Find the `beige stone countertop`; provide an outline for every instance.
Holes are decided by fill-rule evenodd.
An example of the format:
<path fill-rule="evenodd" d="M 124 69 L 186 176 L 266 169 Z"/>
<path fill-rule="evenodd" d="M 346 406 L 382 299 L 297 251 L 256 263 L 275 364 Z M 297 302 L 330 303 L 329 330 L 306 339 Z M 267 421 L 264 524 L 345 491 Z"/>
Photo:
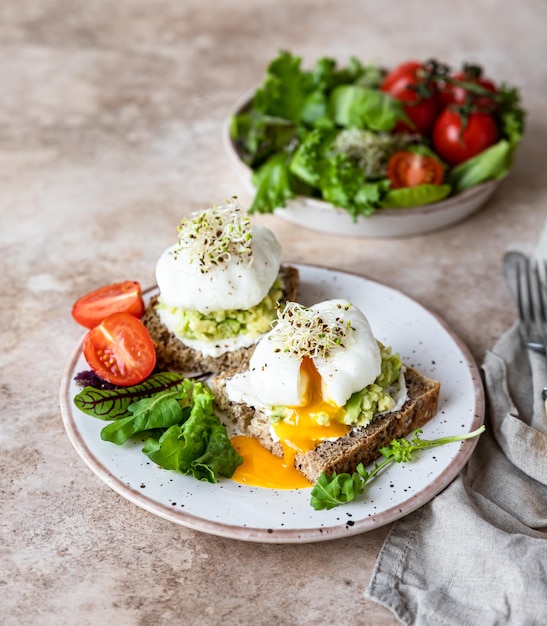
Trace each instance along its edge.
<path fill-rule="evenodd" d="M 75 298 L 101 285 L 129 278 L 151 287 L 157 257 L 172 241 L 181 216 L 236 195 L 245 207 L 252 199 L 237 177 L 220 139 L 225 113 L 239 96 L 261 82 L 266 64 L 283 48 L 294 52 L 310 63 L 325 54 L 346 62 L 351 55 L 391 66 L 406 59 L 435 57 L 456 66 L 465 58 L 481 62 L 493 79 L 519 86 L 528 115 L 528 127 L 513 170 L 486 206 L 469 219 L 440 232 L 392 240 L 335 237 L 296 227 L 274 216 L 255 218 L 272 229 L 283 245 L 285 261 L 317 264 L 364 274 L 405 292 L 442 317 L 468 347 L 479 365 L 486 351 L 512 323 L 516 314 L 499 269 L 504 251 L 513 244 L 533 245 L 547 216 L 546 115 L 547 6 L 543 0 L 445 0 L 372 1 L 280 0 L 2 0 L 0 11 L 0 363 L 3 414 L 0 444 L 0 620 L 3 625 L 115 624 L 384 625 L 398 623 L 390 612 L 363 597 L 389 526 L 337 541 L 284 545 L 244 542 L 198 532 L 155 516 L 118 495 L 86 467 L 66 435 L 58 402 L 62 374 L 83 332 L 69 315 Z"/>

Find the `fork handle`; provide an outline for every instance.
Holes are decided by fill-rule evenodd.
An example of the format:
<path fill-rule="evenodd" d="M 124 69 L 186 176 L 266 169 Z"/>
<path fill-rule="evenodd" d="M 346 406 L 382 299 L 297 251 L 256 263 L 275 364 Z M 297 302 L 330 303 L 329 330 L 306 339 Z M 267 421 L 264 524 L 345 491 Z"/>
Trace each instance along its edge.
<path fill-rule="evenodd" d="M 542 398 L 544 402 L 545 414 L 547 417 L 547 387 L 543 389 L 542 394 Z"/>

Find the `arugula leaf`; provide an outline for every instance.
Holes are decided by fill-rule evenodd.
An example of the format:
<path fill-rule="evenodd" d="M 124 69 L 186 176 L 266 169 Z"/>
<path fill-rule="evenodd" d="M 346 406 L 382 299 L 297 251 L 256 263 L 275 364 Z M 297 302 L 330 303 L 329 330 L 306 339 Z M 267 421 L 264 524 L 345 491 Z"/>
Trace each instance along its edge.
<path fill-rule="evenodd" d="M 337 506 L 354 500 L 359 495 L 363 494 L 365 483 L 358 472 L 351 475 L 347 473 L 327 475 L 324 471 L 319 478 L 312 491 L 311 504 L 315 510 L 326 509 L 328 510 Z M 363 469 L 362 463 L 358 467 L 358 469 Z"/>
<path fill-rule="evenodd" d="M 384 457 L 384 461 L 380 463 L 374 463 L 371 472 L 367 471 L 361 463 L 353 474 L 344 473 L 340 474 L 335 473 L 328 475 L 323 472 L 312 490 L 310 504 L 316 510 L 331 509 L 339 505 L 354 501 L 356 497 L 364 493 L 365 486 L 388 466 L 395 462 L 408 462 L 412 460 L 412 454 L 417 451 L 450 443 L 463 441 L 477 436 L 486 430 L 484 425 L 478 429 L 464 435 L 449 436 L 432 440 L 421 440 L 419 434 L 423 431 L 419 429 L 415 431 L 412 440 L 404 438 L 394 439 L 389 446 L 381 448 L 380 452 Z"/>
<path fill-rule="evenodd" d="M 165 372 L 161 372 L 153 375 L 143 382 L 135 386 L 112 389 L 99 389 L 90 386 L 86 387 L 74 397 L 74 403 L 79 410 L 88 415 L 104 420 L 118 419 L 130 415 L 128 407 L 135 402 L 143 398 L 149 397 L 161 391 L 176 389 L 187 394 L 193 384 L 189 379 L 180 374 Z"/>
<path fill-rule="evenodd" d="M 156 464 L 166 469 L 192 475 L 196 479 L 216 483 L 218 476 L 232 477 L 236 467 L 244 461 L 231 445 L 226 430 L 214 412 L 214 397 L 211 391 L 197 383 L 193 390 L 193 405 L 188 419 L 181 425 L 172 425 L 158 439 L 151 437 L 146 440 L 143 452 Z"/>
<path fill-rule="evenodd" d="M 152 398 L 145 398 L 127 407 L 131 415 L 114 421 L 102 429 L 101 438 L 106 441 L 121 445 L 134 435 L 140 432 L 161 428 L 165 429 L 173 425 L 181 423 L 190 413 L 189 406 L 183 406 L 179 399 L 181 395 L 179 390 L 155 394 Z"/>

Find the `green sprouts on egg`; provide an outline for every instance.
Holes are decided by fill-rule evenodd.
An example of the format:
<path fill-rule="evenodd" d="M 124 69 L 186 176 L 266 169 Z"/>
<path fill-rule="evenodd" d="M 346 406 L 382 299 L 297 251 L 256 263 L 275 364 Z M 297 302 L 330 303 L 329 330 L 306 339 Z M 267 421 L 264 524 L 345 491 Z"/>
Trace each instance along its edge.
<path fill-rule="evenodd" d="M 189 218 L 183 218 L 178 228 L 179 245 L 174 252 L 175 255 L 183 250 L 188 250 L 190 262 L 198 262 L 201 273 L 206 273 L 212 269 L 227 263 L 232 257 L 236 257 L 240 263 L 245 262 L 252 263 L 252 250 L 251 246 L 252 236 L 250 218 L 242 212 L 234 197 L 223 206 L 214 205 L 210 208 L 200 212 L 192 213 Z"/>
<path fill-rule="evenodd" d="M 350 304 L 343 305 L 338 304 L 336 310 L 322 312 L 304 306 L 295 302 L 287 302 L 283 308 L 278 309 L 278 319 L 273 322 L 274 326 L 273 334 L 269 335 L 281 340 L 284 352 L 288 352 L 300 358 L 308 357 L 313 359 L 318 356 L 326 358 L 333 347 L 345 347 L 350 333 L 353 329 L 350 321 L 345 321 L 342 313 L 350 308 Z M 275 350 L 280 351 L 281 347 Z"/>

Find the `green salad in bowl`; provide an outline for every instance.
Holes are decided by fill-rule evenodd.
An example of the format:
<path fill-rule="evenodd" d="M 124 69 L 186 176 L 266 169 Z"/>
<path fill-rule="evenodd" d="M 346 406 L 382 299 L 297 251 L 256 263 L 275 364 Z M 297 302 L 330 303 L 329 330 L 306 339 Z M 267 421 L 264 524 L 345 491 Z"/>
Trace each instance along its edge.
<path fill-rule="evenodd" d="M 352 57 L 343 68 L 329 57 L 320 58 L 310 70 L 302 69 L 301 58 L 282 50 L 268 66 L 263 83 L 239 104 L 230 116 L 227 131 L 231 148 L 242 165 L 248 169 L 255 193 L 250 212 L 269 213 L 289 206 L 297 198 L 329 205 L 344 212 L 353 222 L 396 210 L 400 214 L 415 207 L 438 206 L 474 192 L 467 191 L 507 177 L 524 130 L 525 115 L 517 88 L 487 80 L 479 66 L 464 64 L 458 72 L 437 60 L 404 62 L 389 72 L 376 64 L 364 64 Z"/>

